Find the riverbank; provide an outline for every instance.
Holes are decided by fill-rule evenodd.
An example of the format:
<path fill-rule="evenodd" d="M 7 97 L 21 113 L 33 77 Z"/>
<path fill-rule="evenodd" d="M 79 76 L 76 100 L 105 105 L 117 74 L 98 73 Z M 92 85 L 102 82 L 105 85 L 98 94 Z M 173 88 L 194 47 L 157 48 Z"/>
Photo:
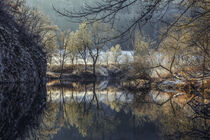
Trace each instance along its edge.
<path fill-rule="evenodd" d="M 178 78 L 171 75 L 170 74 L 163 77 L 158 77 L 160 78 L 155 77 L 147 78 L 138 77 L 136 76 L 130 77 L 129 72 L 129 70 L 124 68 L 123 67 L 122 65 L 114 66 L 97 66 L 96 69 L 96 75 L 92 75 L 92 69 L 91 65 L 88 65 L 86 70 L 84 70 L 84 65 L 73 65 L 75 66 L 68 65 L 70 66 L 66 66 L 62 71 L 59 67 L 52 67 L 48 69 L 47 76 L 48 81 L 55 80 L 67 81 L 72 82 L 81 82 L 86 83 L 90 82 L 107 81 L 118 81 L 123 84 L 122 85 L 123 88 L 127 88 L 129 90 L 138 90 L 153 89 L 157 89 L 161 91 L 165 91 L 176 90 L 183 92 L 191 93 L 192 91 L 195 92 L 201 92 L 210 95 L 210 76 L 208 76 L 204 78 L 198 77 L 190 78 L 186 79 L 186 75 L 182 74 L 184 72 L 175 73 L 179 76 Z"/>
<path fill-rule="evenodd" d="M 85 71 L 84 65 L 78 64 L 80 65 L 73 65 L 75 66 L 69 65 L 67 66 L 63 69 L 62 69 L 58 66 L 53 66 L 48 68 L 47 77 L 48 81 L 53 80 L 59 80 L 78 81 L 97 81 L 111 79 L 123 79 L 123 73 L 124 71 L 120 69 L 120 65 L 119 67 L 115 66 L 112 65 L 108 67 L 103 65 L 101 66 L 97 66 L 96 68 L 96 72 L 95 76 L 92 72 L 92 68 L 93 69 L 91 65 L 88 65 L 86 70 Z"/>

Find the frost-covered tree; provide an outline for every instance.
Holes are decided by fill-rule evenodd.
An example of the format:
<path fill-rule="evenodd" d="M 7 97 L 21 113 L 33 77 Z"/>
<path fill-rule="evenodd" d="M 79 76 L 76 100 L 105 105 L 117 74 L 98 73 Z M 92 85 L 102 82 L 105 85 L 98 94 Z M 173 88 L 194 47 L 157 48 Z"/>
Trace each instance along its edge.
<path fill-rule="evenodd" d="M 107 67 L 109 65 L 110 55 L 110 51 L 109 50 L 107 51 L 103 54 L 103 58 L 104 62 L 106 65 Z"/>
<path fill-rule="evenodd" d="M 68 56 L 70 60 L 72 65 L 74 65 L 74 61 L 76 58 L 78 54 L 78 47 L 79 49 L 78 44 L 78 39 L 75 33 L 76 32 L 71 32 L 69 38 L 68 47 L 67 45 Z"/>
<path fill-rule="evenodd" d="M 117 63 L 118 65 L 119 63 L 119 57 L 121 56 L 122 52 L 121 48 L 119 44 L 118 44 L 114 47 L 113 45 L 110 50 L 112 55 L 112 60 L 116 66 Z"/>
<path fill-rule="evenodd" d="M 47 56 L 48 63 L 51 63 L 52 57 L 54 52 L 56 48 L 56 33 L 59 29 L 57 26 L 52 23 L 49 17 L 39 10 L 35 8 L 31 8 L 26 5 L 25 0 L 3 0 L 9 5 L 10 13 L 14 16 L 16 21 L 19 25 L 21 29 L 21 32 L 25 32 L 27 29 L 27 33 L 28 35 L 31 39 L 32 40 L 38 44 L 42 44 L 41 45 L 45 51 Z"/>
<path fill-rule="evenodd" d="M 135 36 L 134 47 L 134 56 L 136 57 L 140 57 L 144 58 L 149 55 L 149 51 L 151 44 L 152 46 L 152 41 L 150 41 L 143 36 L 139 34 L 141 33 L 137 32 Z"/>
<path fill-rule="evenodd" d="M 79 29 L 76 31 L 75 36 L 76 34 L 77 45 L 77 49 L 79 56 L 83 59 L 85 66 L 85 72 L 87 69 L 87 64 L 88 52 L 88 48 L 91 44 L 92 43 L 91 38 L 91 33 L 89 32 L 87 24 L 85 22 L 81 24 L 80 23 Z"/>
<path fill-rule="evenodd" d="M 91 45 L 88 46 L 89 53 L 92 60 L 93 68 L 93 73 L 95 76 L 96 65 L 98 61 L 101 51 L 106 49 L 106 45 L 107 41 L 114 33 L 114 29 L 112 29 L 110 25 L 106 23 L 94 22 L 89 28 L 90 33 L 91 37 Z"/>
<path fill-rule="evenodd" d="M 132 77 L 145 79 L 149 79 L 149 75 L 150 69 L 149 71 L 150 63 L 151 63 L 150 60 L 151 59 L 150 54 L 150 48 L 153 43 L 153 42 L 148 39 L 140 34 L 138 31 L 135 35 L 134 43 L 134 61 L 132 65 L 132 69 L 130 70 L 130 74 L 128 74 Z"/>
<path fill-rule="evenodd" d="M 52 31 L 47 33 L 46 33 L 43 39 L 43 43 L 45 47 L 44 48 L 47 58 L 48 65 L 49 64 L 51 65 L 52 64 L 52 60 L 58 48 L 56 40 L 57 36 L 56 38 L 56 33 Z"/>
<path fill-rule="evenodd" d="M 150 53 L 149 55 L 151 44 L 152 46 L 153 42 L 140 34 L 138 31 L 135 35 L 134 46 L 134 62 L 137 63 L 139 64 L 137 65 L 145 65 L 145 66 L 149 64 L 149 61 L 150 57 L 149 59 Z"/>
<path fill-rule="evenodd" d="M 62 77 L 65 64 L 67 60 L 68 54 L 67 49 L 69 44 L 70 36 L 70 32 L 68 31 L 64 32 L 58 32 L 57 35 L 57 39 L 58 51 L 58 55 L 57 53 L 58 57 L 61 71 L 60 73 L 60 77 Z"/>
<path fill-rule="evenodd" d="M 93 66 L 93 73 L 95 76 L 96 65 L 98 61 L 101 51 L 106 49 L 106 44 L 111 35 L 113 35 L 114 31 L 109 24 L 102 23 L 98 22 L 88 25 L 84 22 L 85 23 L 80 24 L 79 29 L 76 31 L 75 36 L 76 45 L 77 51 L 80 56 L 83 60 L 85 65 L 85 70 L 87 70 L 87 59 L 89 55 L 91 59 Z"/>

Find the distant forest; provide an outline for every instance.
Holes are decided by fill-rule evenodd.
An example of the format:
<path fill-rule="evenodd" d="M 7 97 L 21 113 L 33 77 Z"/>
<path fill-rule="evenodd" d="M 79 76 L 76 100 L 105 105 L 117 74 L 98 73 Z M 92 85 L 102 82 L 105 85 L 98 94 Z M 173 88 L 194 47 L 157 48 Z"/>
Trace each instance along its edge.
<path fill-rule="evenodd" d="M 93 0 L 89 1 L 85 0 L 26 0 L 27 5 L 42 11 L 52 20 L 54 24 L 58 25 L 59 28 L 64 31 L 69 29 L 73 31 L 77 30 L 79 27 L 79 23 L 70 22 L 70 19 L 60 15 L 54 9 L 63 11 L 68 10 L 68 11 L 81 9 L 79 8 L 83 7 L 83 5 L 87 4 L 91 5 L 91 3 L 95 3 L 99 0 Z M 179 7 L 173 3 L 172 3 L 168 9 L 167 13 L 164 16 L 164 21 L 162 21 L 158 20 L 163 13 L 165 9 L 160 10 L 159 13 L 156 13 L 153 21 L 151 21 L 144 25 L 140 28 L 138 29 L 141 33 L 150 38 L 153 40 L 158 40 L 159 36 L 158 31 L 159 33 L 160 29 L 167 25 L 166 21 L 168 22 L 172 21 L 173 17 L 177 14 L 178 11 L 180 11 L 180 5 Z M 133 9 L 125 10 L 121 11 L 117 18 L 117 25 L 115 22 L 115 29 L 119 30 L 119 32 L 120 32 L 126 28 L 130 23 L 129 23 L 138 13 L 135 11 L 140 7 L 134 7 Z M 117 40 L 123 50 L 129 50 L 134 49 L 132 45 L 131 40 L 129 40 L 121 42 L 118 40 L 126 40 L 126 39 L 130 37 L 124 37 L 127 38 L 125 39 L 121 39 Z M 191 16 L 192 12 L 188 14 Z M 116 44 L 116 42 L 115 42 L 111 44 Z"/>

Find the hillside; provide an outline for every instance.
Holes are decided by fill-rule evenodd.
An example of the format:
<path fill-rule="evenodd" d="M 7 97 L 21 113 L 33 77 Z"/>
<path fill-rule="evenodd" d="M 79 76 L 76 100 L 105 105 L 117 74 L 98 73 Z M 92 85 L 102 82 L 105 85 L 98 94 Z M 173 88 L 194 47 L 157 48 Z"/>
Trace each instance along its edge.
<path fill-rule="evenodd" d="M 22 27 L 19 26 L 14 19 L 14 18 L 11 14 L 10 15 L 8 9 L 10 8 L 5 8 L 6 6 L 2 3 L 4 2 L 0 2 L 0 82 L 16 82 L 37 81 L 41 81 L 45 80 L 46 68 L 46 61 L 45 54 L 42 50 L 42 47 L 36 43 L 34 42 L 32 37 L 28 35 L 27 31 Z"/>

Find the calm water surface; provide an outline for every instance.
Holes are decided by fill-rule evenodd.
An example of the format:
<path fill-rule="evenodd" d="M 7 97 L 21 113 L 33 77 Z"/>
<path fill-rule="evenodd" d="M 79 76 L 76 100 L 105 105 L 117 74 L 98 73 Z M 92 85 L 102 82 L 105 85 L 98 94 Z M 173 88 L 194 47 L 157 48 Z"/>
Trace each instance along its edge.
<path fill-rule="evenodd" d="M 106 81 L 98 83 L 83 84 L 66 82 L 52 81 L 45 85 L 28 84 L 10 85 L 0 85 L 0 140 L 13 140 L 17 139 L 42 140 L 144 140 L 173 139 L 175 140 L 184 139 L 188 140 L 209 139 L 210 137 L 209 100 L 202 97 L 198 97 L 190 94 L 178 93 L 176 91 L 164 92 L 152 90 L 146 91 L 130 92 L 121 88 L 120 84 L 116 82 L 111 83 Z"/>

